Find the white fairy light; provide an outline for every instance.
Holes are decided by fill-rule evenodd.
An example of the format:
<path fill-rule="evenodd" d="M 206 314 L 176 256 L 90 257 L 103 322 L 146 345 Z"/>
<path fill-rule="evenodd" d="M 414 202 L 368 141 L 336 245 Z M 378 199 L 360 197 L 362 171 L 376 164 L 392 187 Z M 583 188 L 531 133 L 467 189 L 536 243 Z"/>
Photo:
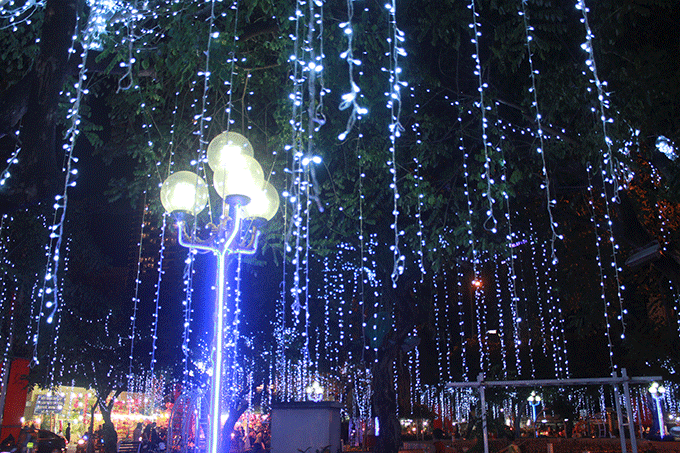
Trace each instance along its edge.
<path fill-rule="evenodd" d="M 393 193 L 393 223 L 389 226 L 394 232 L 394 243 L 390 248 L 393 253 L 393 268 L 391 276 L 393 288 L 396 288 L 398 278 L 404 272 L 405 262 L 405 257 L 401 254 L 399 245 L 400 237 L 404 233 L 398 229 L 399 209 L 399 200 L 400 196 L 397 183 L 396 142 L 403 130 L 400 120 L 400 115 L 402 106 L 401 89 L 408 86 L 407 82 L 401 80 L 402 69 L 399 65 L 399 57 L 407 55 L 403 47 L 406 35 L 397 27 L 396 16 L 396 1 L 392 0 L 384 6 L 389 12 L 389 33 L 387 41 L 389 48 L 389 68 L 382 68 L 389 73 L 390 90 L 386 94 L 388 99 L 387 106 L 391 114 L 391 122 L 389 126 L 390 136 L 390 158 L 388 165 L 391 175 L 391 182 L 390 187 Z"/>
<path fill-rule="evenodd" d="M 146 190 L 144 193 L 143 208 L 139 242 L 137 243 L 138 248 L 136 274 L 132 300 L 133 304 L 133 310 L 130 319 L 131 323 L 130 342 L 129 369 L 128 370 L 128 389 L 132 389 L 132 382 L 134 378 L 133 368 L 134 360 L 134 351 L 136 332 L 136 326 L 138 306 L 140 302 L 139 295 L 139 287 L 141 283 L 142 253 L 143 240 L 144 236 L 145 219 L 147 211 L 146 200 Z"/>
<path fill-rule="evenodd" d="M 598 266 L 600 285 L 600 294 L 604 310 L 604 318 L 606 330 L 606 335 L 608 346 L 610 369 L 615 371 L 615 366 L 613 358 L 613 346 L 611 332 L 611 327 L 609 319 L 610 303 L 606 296 L 605 280 L 606 276 L 601 255 L 601 244 L 602 240 L 599 232 L 600 226 L 595 217 L 595 199 L 594 188 L 592 182 L 592 174 L 593 170 L 592 165 L 588 162 L 587 167 L 588 184 L 589 200 L 588 200 L 591 210 L 591 220 L 594 229 L 596 245 L 596 262 Z"/>
<path fill-rule="evenodd" d="M 342 101 L 338 108 L 342 111 L 351 108 L 345 129 L 338 137 L 339 140 L 345 140 L 347 136 L 354 126 L 355 122 L 363 115 L 368 113 L 368 110 L 358 104 L 357 99 L 360 95 L 361 90 L 354 78 L 354 67 L 362 64 L 361 60 L 355 58 L 353 52 L 354 33 L 352 21 L 354 14 L 354 0 L 347 0 L 347 21 L 339 24 L 339 26 L 347 40 L 347 49 L 339 55 L 341 58 L 347 61 L 350 91 L 341 96 Z"/>
<path fill-rule="evenodd" d="M 542 116 L 540 112 L 538 99 L 536 77 L 539 71 L 535 69 L 533 61 L 533 53 L 531 43 L 533 39 L 532 33 L 533 27 L 529 25 L 526 8 L 527 0 L 521 0 L 521 9 L 519 13 L 522 17 L 524 24 L 527 52 L 530 71 L 531 87 L 529 90 L 533 98 L 532 102 L 535 112 L 535 119 L 537 127 L 537 133 L 539 140 L 539 147 L 536 151 L 541 156 L 543 182 L 542 187 L 545 192 L 546 198 L 546 203 L 551 233 L 551 260 L 554 266 L 558 263 L 555 249 L 555 242 L 559 237 L 556 231 L 556 223 L 553 217 L 552 206 L 556 203 L 552 198 L 550 181 L 546 164 L 545 151 L 545 143 L 542 122 Z"/>
<path fill-rule="evenodd" d="M 73 154 L 76 140 L 80 132 L 80 109 L 83 96 L 89 93 L 86 87 L 87 75 L 85 65 L 87 60 L 88 50 L 87 43 L 90 38 L 86 35 L 84 39 L 85 44 L 81 56 L 78 79 L 75 85 L 75 95 L 70 98 L 70 107 L 67 113 L 67 119 L 70 119 L 70 125 L 65 134 L 65 142 L 62 146 L 65 152 L 63 172 L 64 176 L 64 183 L 61 195 L 55 197 L 53 222 L 49 229 L 50 233 L 49 242 L 46 246 L 46 255 L 47 259 L 45 275 L 38 293 L 40 307 L 36 319 L 36 326 L 33 341 L 33 348 L 32 364 L 38 364 L 38 343 L 41 329 L 40 322 L 43 317 L 48 325 L 54 323 L 56 317 L 59 313 L 60 290 L 58 277 L 60 266 L 60 258 L 68 201 L 68 189 L 75 186 L 77 172 L 74 167 L 78 159 Z"/>
<path fill-rule="evenodd" d="M 485 91 L 488 87 L 487 83 L 483 81 L 480 54 L 479 40 L 482 35 L 480 30 L 481 26 L 478 21 L 478 14 L 476 10 L 476 0 L 471 0 L 469 7 L 472 13 L 472 21 L 469 26 L 474 35 L 471 41 L 474 45 L 475 49 L 475 54 L 471 56 L 475 62 L 475 69 L 474 73 L 477 77 L 478 81 L 479 101 L 477 105 L 481 114 L 481 136 L 484 153 L 484 170 L 482 177 L 485 181 L 487 187 L 483 196 L 487 197 L 488 208 L 486 213 L 487 217 L 484 223 L 484 228 L 492 233 L 496 234 L 498 223 L 494 215 L 494 208 L 495 200 L 492 194 L 492 186 L 494 183 L 491 172 L 492 170 L 491 159 L 489 153 L 489 148 L 491 144 L 488 137 L 488 121 L 486 115 L 487 108 L 484 95 Z"/>
<path fill-rule="evenodd" d="M 602 81 L 598 75 L 593 45 L 594 35 L 588 21 L 589 8 L 585 4 L 585 0 L 577 0 L 576 9 L 581 11 L 582 15 L 581 21 L 584 25 L 586 34 L 586 41 L 581 45 L 582 49 L 588 53 L 587 65 L 593 76 L 591 82 L 595 84 L 597 91 L 599 106 L 599 114 L 602 132 L 607 151 L 603 156 L 603 164 L 600 171 L 603 179 L 602 195 L 604 200 L 606 228 L 608 235 L 608 240 L 611 246 L 611 266 L 613 270 L 619 306 L 619 318 L 621 325 L 621 339 L 625 339 L 626 325 L 624 315 L 626 311 L 623 307 L 622 287 L 619 275 L 620 269 L 617 263 L 617 256 L 619 247 L 615 240 L 613 229 L 613 223 L 611 219 L 610 197 L 607 193 L 608 184 L 612 191 L 611 202 L 619 202 L 618 192 L 621 188 L 617 176 L 617 168 L 612 148 L 613 142 L 607 132 L 607 124 L 612 123 L 614 119 L 606 117 L 606 110 L 609 104 L 608 95 L 605 91 L 606 81 Z"/>

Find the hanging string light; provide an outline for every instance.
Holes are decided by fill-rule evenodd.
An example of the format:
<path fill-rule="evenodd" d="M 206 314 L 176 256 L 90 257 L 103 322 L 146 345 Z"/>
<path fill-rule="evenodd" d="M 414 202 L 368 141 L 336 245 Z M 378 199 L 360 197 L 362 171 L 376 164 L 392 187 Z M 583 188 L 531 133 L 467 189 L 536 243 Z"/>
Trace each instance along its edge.
<path fill-rule="evenodd" d="M 146 191 L 144 191 L 143 207 L 142 212 L 142 218 L 140 232 L 140 238 L 137 245 L 138 249 L 134 288 L 132 301 L 133 303 L 133 310 L 130 318 L 131 324 L 131 332 L 129 337 L 130 341 L 130 348 L 128 376 L 128 389 L 132 389 L 134 377 L 133 369 L 134 359 L 134 350 L 136 335 L 137 312 L 140 301 L 139 296 L 139 287 L 141 283 L 142 256 L 145 223 L 147 213 L 148 209 L 146 205 Z M 129 406 L 129 412 L 131 412 L 131 406 Z"/>
<path fill-rule="evenodd" d="M 497 313 L 498 325 L 497 335 L 499 340 L 500 346 L 503 376 L 506 380 L 508 375 L 507 358 L 506 360 L 507 353 L 505 345 L 505 336 L 503 308 L 503 303 L 504 299 L 502 293 L 500 281 L 499 266 L 500 268 L 500 259 L 497 257 L 494 264 L 494 283 L 496 290 Z"/>
<path fill-rule="evenodd" d="M 582 15 L 581 21 L 584 25 L 586 33 L 586 41 L 580 47 L 589 54 L 586 63 L 592 74 L 591 82 L 596 86 L 599 105 L 599 116 L 602 128 L 602 133 L 607 151 L 603 155 L 601 172 L 603 180 L 602 194 L 604 200 L 606 225 L 608 236 L 608 240 L 611 246 L 611 265 L 616 287 L 619 306 L 619 313 L 618 318 L 621 324 L 621 339 L 625 339 L 626 326 L 624 316 L 627 312 L 623 307 L 623 297 L 622 292 L 625 288 L 621 284 L 619 274 L 622 270 L 617 263 L 617 255 L 619 247 L 615 240 L 613 229 L 613 223 L 611 219 L 610 198 L 607 192 L 607 185 L 611 186 L 614 193 L 611 197 L 611 202 L 618 203 L 619 199 L 618 193 L 621 188 L 617 174 L 617 164 L 612 150 L 613 142 L 607 132 L 607 123 L 613 123 L 613 118 L 607 118 L 606 111 L 609 105 L 608 96 L 605 90 L 607 83 L 598 76 L 593 44 L 594 35 L 588 21 L 589 8 L 585 4 L 585 0 L 577 0 L 576 9 L 581 11 Z M 594 107 L 592 113 L 596 113 Z"/>
<path fill-rule="evenodd" d="M 613 346 L 610 329 L 609 313 L 610 303 L 606 296 L 606 291 L 605 280 L 606 276 L 601 257 L 601 237 L 599 233 L 600 226 L 596 219 L 596 211 L 594 189 L 592 182 L 592 165 L 587 162 L 588 189 L 589 197 L 588 202 L 590 207 L 591 221 L 593 225 L 595 235 L 596 255 L 596 262 L 598 267 L 599 273 L 601 295 L 604 311 L 604 316 L 609 355 L 610 370 L 614 372 L 615 368 L 613 358 Z"/>
<path fill-rule="evenodd" d="M 386 2 L 385 7 L 389 13 L 389 36 L 387 40 L 389 47 L 389 68 L 382 68 L 388 71 L 389 77 L 390 91 L 386 93 L 388 97 L 387 106 L 391 114 L 391 122 L 389 126 L 390 136 L 390 159 L 388 163 L 392 177 L 390 188 L 393 192 L 393 222 L 390 227 L 394 232 L 394 243 L 390 248 L 393 253 L 394 262 L 391 276 L 393 288 L 396 288 L 398 278 L 404 272 L 405 258 L 401 253 L 399 247 L 400 237 L 405 233 L 398 228 L 399 210 L 398 204 L 400 196 L 397 183 L 396 142 L 404 128 L 400 122 L 400 116 L 402 104 L 401 95 L 401 88 L 408 86 L 407 82 L 401 80 L 402 69 L 399 65 L 399 57 L 408 55 L 402 46 L 405 39 L 405 33 L 397 27 L 396 16 L 396 0 L 391 0 L 391 4 Z"/>
<path fill-rule="evenodd" d="M 64 184 L 61 194 L 55 196 L 54 213 L 52 224 L 49 228 L 49 242 L 46 248 L 47 263 L 44 278 L 39 286 L 38 297 L 40 307 L 36 320 L 35 334 L 32 339 L 33 347 L 32 365 L 38 365 L 38 344 L 40 333 L 40 321 L 44 317 L 47 324 L 53 324 L 58 311 L 60 296 L 58 277 L 59 272 L 60 256 L 67 210 L 69 188 L 75 186 L 78 172 L 74 165 L 79 160 L 73 154 L 76 140 L 80 131 L 80 109 L 83 96 L 90 92 L 85 86 L 87 79 L 85 64 L 87 60 L 89 35 L 85 35 L 83 39 L 84 43 L 79 70 L 78 79 L 74 87 L 76 94 L 69 98 L 71 106 L 66 115 L 71 124 L 65 134 L 66 141 L 62 146 L 65 152 L 63 169 L 64 175 Z M 76 52 L 72 46 L 68 53 Z"/>
<path fill-rule="evenodd" d="M 558 263 L 555 248 L 555 241 L 562 238 L 556 231 L 557 224 L 553 218 L 552 207 L 556 204 L 556 200 L 552 199 L 550 181 L 546 165 L 544 133 L 542 123 L 543 122 L 539 107 L 537 89 L 536 76 L 540 72 L 534 67 L 533 58 L 533 53 L 531 44 L 533 40 L 533 26 L 530 26 L 526 8 L 527 4 L 527 0 L 522 0 L 519 15 L 522 16 L 525 32 L 527 52 L 530 71 L 531 86 L 528 90 L 532 96 L 532 106 L 535 111 L 535 118 L 537 129 L 536 133 L 539 139 L 539 146 L 535 151 L 541 156 L 543 182 L 540 187 L 545 191 L 546 201 L 546 206 L 548 214 L 551 233 L 551 260 L 554 266 Z"/>
<path fill-rule="evenodd" d="M 493 233 L 497 233 L 497 221 L 494 215 L 494 208 L 495 200 L 492 194 L 492 186 L 495 182 L 491 176 L 492 166 L 488 148 L 492 146 L 489 140 L 487 131 L 488 127 L 488 121 L 485 113 L 491 108 L 486 106 L 485 101 L 484 93 L 488 86 L 483 80 L 480 55 L 479 40 L 483 34 L 480 32 L 481 25 L 478 21 L 479 15 L 476 10 L 476 0 L 471 0 L 468 7 L 472 13 L 472 21 L 469 26 L 472 30 L 475 36 L 470 40 L 474 44 L 475 52 L 472 57 L 475 62 L 475 69 L 474 73 L 478 79 L 479 103 L 475 103 L 481 112 L 481 123 L 482 139 L 484 154 L 484 170 L 482 177 L 486 183 L 486 190 L 483 196 L 487 198 L 488 208 L 486 213 L 487 217 L 484 223 L 484 228 Z"/>
<path fill-rule="evenodd" d="M 14 1 L 7 1 L 0 3 L 0 20 L 7 21 L 7 25 L 0 26 L 0 29 L 12 28 L 13 33 L 14 32 L 18 31 L 18 25 L 24 23 L 28 25 L 32 24 L 32 17 L 35 12 L 36 11 L 44 8 L 46 2 L 42 1 L 28 0 L 18 7 Z"/>
<path fill-rule="evenodd" d="M 413 177 L 414 177 L 414 189 L 417 195 L 417 211 L 416 216 L 418 224 L 418 232 L 416 233 L 418 240 L 417 262 L 420 272 L 420 282 L 423 283 L 426 272 L 424 261 L 424 250 L 426 246 L 425 238 L 423 232 L 423 226 L 422 215 L 424 198 L 425 196 L 422 191 L 421 184 L 423 184 L 422 165 L 418 159 L 415 156 L 413 159 L 416 166 Z"/>
<path fill-rule="evenodd" d="M 435 333 L 436 336 L 435 343 L 438 361 L 438 373 L 437 380 L 440 381 L 445 378 L 442 368 L 445 361 L 444 358 L 444 351 L 447 343 L 443 341 L 442 329 L 440 328 L 441 320 L 441 315 L 442 307 L 446 307 L 447 300 L 446 283 L 447 274 L 446 269 L 443 269 L 440 275 L 434 277 L 432 282 L 434 290 L 433 298 L 434 302 L 434 309 Z M 438 282 L 441 280 L 444 284 L 444 289 L 440 291 Z M 441 297 L 444 300 L 440 300 Z"/>
<path fill-rule="evenodd" d="M 7 181 L 11 176 L 10 170 L 13 165 L 18 165 L 19 161 L 18 157 L 21 149 L 18 138 L 20 134 L 20 129 L 16 129 L 15 133 L 17 140 L 17 144 L 11 156 L 6 161 L 7 165 L 4 171 L 0 175 L 0 187 L 5 185 Z"/>
<path fill-rule="evenodd" d="M 10 275 L 9 270 L 15 266 L 8 260 L 9 226 L 13 221 L 7 214 L 3 214 L 0 220 L 0 260 L 3 262 L 0 283 L 0 305 L 7 328 L 0 331 L 0 344 L 5 344 L 2 360 L 2 370 L 9 370 L 10 352 L 14 335 L 15 323 L 15 312 L 16 292 L 18 291 L 16 278 Z"/>
<path fill-rule="evenodd" d="M 467 347 L 464 317 L 463 284 L 465 280 L 464 274 L 461 268 L 461 265 L 457 260 L 455 269 L 456 271 L 456 283 L 458 306 L 458 321 L 460 341 L 461 346 L 460 351 L 463 374 L 463 379 L 466 383 L 470 377 L 470 372 L 467 361 Z"/>
<path fill-rule="evenodd" d="M 339 140 L 345 140 L 347 136 L 354 126 L 355 122 L 363 115 L 368 113 L 368 110 L 358 104 L 357 99 L 360 95 L 361 90 L 354 78 L 354 67 L 362 64 L 361 60 L 354 58 L 353 49 L 354 32 L 352 22 L 354 15 L 354 0 L 347 0 L 347 21 L 339 24 L 347 40 L 347 49 L 339 55 L 341 58 L 347 61 L 348 69 L 348 76 L 350 88 L 349 92 L 342 95 L 342 101 L 339 106 L 340 111 L 346 110 L 351 108 L 345 129 L 338 137 Z"/>

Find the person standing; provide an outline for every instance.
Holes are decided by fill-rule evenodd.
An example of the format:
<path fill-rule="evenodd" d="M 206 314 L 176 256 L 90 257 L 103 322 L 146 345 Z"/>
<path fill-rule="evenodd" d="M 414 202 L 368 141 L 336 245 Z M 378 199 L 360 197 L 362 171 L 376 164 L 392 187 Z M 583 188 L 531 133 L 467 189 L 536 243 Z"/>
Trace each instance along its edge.
<path fill-rule="evenodd" d="M 134 442 L 139 442 L 141 441 L 142 433 L 143 426 L 141 422 L 139 422 L 133 431 L 133 435 L 132 437 Z"/>
<path fill-rule="evenodd" d="M 64 431 L 64 435 L 66 442 L 67 446 L 70 442 L 71 432 L 71 426 L 69 421 Z"/>

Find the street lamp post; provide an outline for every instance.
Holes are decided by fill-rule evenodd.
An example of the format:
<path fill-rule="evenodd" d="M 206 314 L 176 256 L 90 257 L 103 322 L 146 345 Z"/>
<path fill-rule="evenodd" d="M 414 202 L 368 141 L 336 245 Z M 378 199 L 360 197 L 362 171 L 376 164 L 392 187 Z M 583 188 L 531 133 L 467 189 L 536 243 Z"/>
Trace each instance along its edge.
<path fill-rule="evenodd" d="M 532 412 L 534 428 L 534 434 L 536 438 L 537 436 L 536 422 L 537 418 L 536 407 L 541 404 L 541 399 L 540 395 L 537 395 L 535 391 L 532 391 L 527 400 L 531 406 L 532 408 Z"/>
<path fill-rule="evenodd" d="M 208 435 L 208 453 L 218 453 L 221 412 L 221 397 L 223 385 L 224 333 L 225 277 L 228 257 L 237 254 L 254 254 L 257 248 L 260 225 L 274 216 L 279 206 L 278 194 L 272 185 L 264 180 L 264 174 L 259 164 L 252 156 L 253 152 L 250 142 L 239 133 L 225 132 L 212 139 L 207 150 L 208 163 L 213 172 L 213 187 L 222 200 L 222 211 L 217 226 L 211 222 L 206 225 L 207 237 L 203 234 L 199 237 L 196 227 L 188 234 L 184 220 L 178 220 L 178 242 L 188 249 L 210 251 L 217 257 L 216 280 L 217 291 L 214 311 L 213 370 L 210 386 L 210 431 Z M 171 174 L 163 183 L 161 189 L 161 202 L 168 213 L 187 213 L 196 216 L 207 206 L 209 198 L 208 184 L 197 174 L 186 170 Z"/>
<path fill-rule="evenodd" d="M 659 427 L 659 435 L 660 439 L 664 438 L 665 431 L 665 427 L 663 418 L 663 414 L 661 404 L 661 400 L 665 392 L 665 387 L 655 382 L 653 382 L 648 389 L 654 400 L 656 408 Z"/>

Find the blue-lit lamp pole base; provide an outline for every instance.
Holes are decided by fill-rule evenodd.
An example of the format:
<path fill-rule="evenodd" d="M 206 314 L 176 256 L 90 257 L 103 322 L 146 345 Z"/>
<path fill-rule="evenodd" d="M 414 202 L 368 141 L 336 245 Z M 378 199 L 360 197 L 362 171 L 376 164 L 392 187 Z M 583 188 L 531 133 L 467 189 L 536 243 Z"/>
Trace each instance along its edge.
<path fill-rule="evenodd" d="M 665 391 L 665 387 L 653 381 L 648 390 L 652 396 L 655 402 L 656 411 L 657 415 L 657 419 L 659 427 L 659 438 L 663 440 L 665 433 L 665 427 L 662 408 L 661 401 L 664 397 Z"/>
<path fill-rule="evenodd" d="M 532 391 L 530 395 L 527 399 L 532 408 L 532 412 L 534 428 L 534 437 L 537 437 L 538 435 L 536 423 L 537 417 L 536 407 L 541 404 L 541 396 L 537 395 L 535 391 Z"/>
<path fill-rule="evenodd" d="M 216 277 L 217 292 L 215 304 L 214 321 L 215 326 L 213 342 L 213 371 L 210 386 L 210 430 L 207 441 L 207 453 L 218 453 L 220 442 L 221 406 L 223 383 L 223 364 L 225 356 L 225 332 L 224 317 L 227 258 L 237 254 L 252 254 L 256 253 L 259 234 L 259 226 L 273 217 L 278 210 L 279 204 L 278 194 L 272 185 L 264 180 L 262 168 L 254 158 L 251 143 L 243 136 L 233 132 L 224 132 L 211 141 L 207 150 L 208 163 L 213 172 L 213 187 L 222 200 L 222 213 L 217 225 L 211 222 L 206 225 L 207 237 L 204 232 L 198 237 L 196 225 L 189 234 L 183 220 L 178 221 L 178 240 L 181 245 L 193 250 L 211 251 L 217 258 Z M 209 187 L 198 174 L 187 171 L 180 171 L 169 176 L 161 187 L 161 201 L 167 212 L 196 215 L 205 209 L 209 199 Z"/>

